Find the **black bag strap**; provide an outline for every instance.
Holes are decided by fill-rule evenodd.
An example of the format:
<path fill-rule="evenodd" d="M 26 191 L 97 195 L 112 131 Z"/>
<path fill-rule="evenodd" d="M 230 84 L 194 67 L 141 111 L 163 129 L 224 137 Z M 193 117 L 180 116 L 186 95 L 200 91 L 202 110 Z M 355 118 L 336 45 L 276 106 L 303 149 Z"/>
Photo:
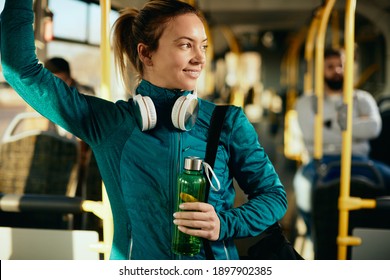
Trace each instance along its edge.
<path fill-rule="evenodd" d="M 217 150 L 219 140 L 226 113 L 229 106 L 227 105 L 220 105 L 215 107 L 211 118 L 207 145 L 206 149 L 206 153 L 204 161 L 210 165 L 212 169 L 214 166 Z M 215 258 L 213 253 L 211 247 L 209 240 L 203 238 L 203 244 L 207 260 L 214 260 Z M 209 180 L 206 180 L 205 202 L 209 201 L 208 200 L 210 188 L 210 184 Z"/>
<path fill-rule="evenodd" d="M 211 168 L 214 168 L 218 145 L 222 128 L 227 110 L 229 106 L 227 105 L 220 105 L 215 107 L 211 118 L 209 131 L 206 150 L 206 153 L 204 161 L 209 164 Z M 205 200 L 207 203 L 210 187 L 210 183 L 207 179 L 206 190 L 206 196 Z"/>

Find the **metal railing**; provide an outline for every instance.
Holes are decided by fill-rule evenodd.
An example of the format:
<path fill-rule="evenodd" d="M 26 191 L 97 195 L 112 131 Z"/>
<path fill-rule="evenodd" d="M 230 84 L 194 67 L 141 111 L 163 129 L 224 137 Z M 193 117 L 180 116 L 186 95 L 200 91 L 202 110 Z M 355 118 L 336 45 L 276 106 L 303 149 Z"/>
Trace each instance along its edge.
<path fill-rule="evenodd" d="M 96 252 L 104 254 L 104 259 L 108 259 L 111 251 L 113 222 L 111 213 L 111 209 L 104 190 L 102 201 L 98 201 L 84 200 L 79 197 L 72 197 L 57 195 L 49 195 L 27 194 L 20 195 L 16 194 L 6 194 L 0 193 L 0 212 L 14 212 L 18 213 L 39 212 L 44 212 L 70 214 L 78 214 L 86 212 L 92 213 L 103 220 L 103 240 L 96 244 L 91 244 L 91 249 L 96 251 Z"/>

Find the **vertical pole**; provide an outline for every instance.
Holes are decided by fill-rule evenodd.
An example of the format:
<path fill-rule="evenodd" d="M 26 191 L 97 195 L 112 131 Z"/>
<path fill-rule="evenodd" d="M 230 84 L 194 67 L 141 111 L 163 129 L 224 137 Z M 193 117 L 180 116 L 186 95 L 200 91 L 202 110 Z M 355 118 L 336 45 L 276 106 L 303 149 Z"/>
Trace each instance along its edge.
<path fill-rule="evenodd" d="M 110 71 L 110 54 L 111 52 L 109 36 L 110 32 L 110 23 L 109 19 L 111 8 L 111 0 L 100 0 L 101 12 L 101 44 L 100 48 L 101 52 L 101 89 L 100 96 L 105 99 L 110 100 L 111 98 L 110 90 L 111 86 Z M 110 205 L 109 202 L 104 184 L 102 186 L 102 196 L 103 208 L 105 209 L 105 213 L 103 216 L 103 226 L 104 252 L 104 259 L 109 259 L 110 254 L 113 235 L 113 223 Z"/>
<path fill-rule="evenodd" d="M 332 28 L 332 47 L 335 49 L 339 49 L 340 45 L 340 35 L 339 16 L 339 12 L 337 11 L 333 11 L 332 16 L 331 24 Z"/>
<path fill-rule="evenodd" d="M 305 46 L 306 71 L 304 75 L 304 94 L 312 94 L 313 92 L 313 62 L 314 44 L 316 35 L 319 27 L 320 19 L 322 16 L 323 11 L 323 7 L 322 7 L 318 10 L 317 10 L 311 23 L 308 32 L 306 39 Z"/>
<path fill-rule="evenodd" d="M 347 119 L 346 128 L 342 133 L 342 146 L 341 169 L 341 177 L 340 196 L 338 201 L 342 201 L 350 196 L 350 185 L 351 157 L 352 126 L 353 96 L 352 97 L 353 90 L 353 77 L 354 55 L 354 42 L 355 16 L 356 0 L 348 0 L 346 3 L 345 30 L 345 48 L 346 52 L 345 63 L 345 71 L 343 89 L 343 101 L 347 109 Z M 340 202 L 339 203 L 339 221 L 338 252 L 338 259 L 346 260 L 347 254 L 347 245 L 341 242 L 348 234 L 348 227 L 349 211 L 344 207 L 340 208 Z"/>
<path fill-rule="evenodd" d="M 109 19 L 111 7 L 111 0 L 100 0 L 101 12 L 101 43 L 100 47 L 101 55 L 101 91 L 100 96 L 105 99 L 109 100 L 111 99 L 110 90 L 111 79 L 110 78 L 110 54 L 111 52 L 109 35 L 110 23 Z"/>
<path fill-rule="evenodd" d="M 319 160 L 322 158 L 323 153 L 322 149 L 323 141 L 322 137 L 323 121 L 323 105 L 324 83 L 324 54 L 325 36 L 330 14 L 333 7 L 335 3 L 335 0 L 327 0 L 325 6 L 324 12 L 321 19 L 316 42 L 315 63 L 315 93 L 317 97 L 317 105 L 316 107 L 317 111 L 315 117 L 315 124 L 314 131 L 315 135 L 314 150 L 314 159 Z"/>

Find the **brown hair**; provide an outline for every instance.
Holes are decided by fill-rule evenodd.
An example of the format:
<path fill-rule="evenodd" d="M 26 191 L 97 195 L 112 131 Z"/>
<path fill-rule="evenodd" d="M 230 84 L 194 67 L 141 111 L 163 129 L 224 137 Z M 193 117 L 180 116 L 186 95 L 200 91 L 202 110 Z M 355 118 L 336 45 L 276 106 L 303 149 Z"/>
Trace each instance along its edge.
<path fill-rule="evenodd" d="M 191 13 L 196 15 L 202 20 L 204 20 L 199 10 L 188 4 L 178 0 L 151 0 L 140 10 L 133 8 L 126 8 L 122 10 L 120 15 L 114 24 L 113 29 L 113 47 L 116 67 L 119 71 L 126 88 L 128 89 L 130 80 L 128 68 L 129 64 L 133 66 L 141 79 L 143 75 L 143 65 L 138 55 L 137 48 L 138 44 L 142 43 L 148 46 L 148 51 L 152 52 L 158 49 L 158 42 L 163 32 L 167 22 L 173 18 L 184 14 Z"/>

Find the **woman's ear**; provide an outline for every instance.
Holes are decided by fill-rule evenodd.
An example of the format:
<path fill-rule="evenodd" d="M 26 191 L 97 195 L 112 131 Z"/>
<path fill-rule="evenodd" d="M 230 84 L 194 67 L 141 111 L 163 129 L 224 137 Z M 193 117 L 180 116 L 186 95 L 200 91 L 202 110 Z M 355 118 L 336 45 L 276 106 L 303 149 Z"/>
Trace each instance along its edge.
<path fill-rule="evenodd" d="M 149 51 L 148 46 L 142 43 L 139 43 L 137 47 L 137 51 L 140 59 L 143 63 L 144 64 L 148 66 L 152 66 L 153 64 L 151 57 L 151 55 Z"/>

